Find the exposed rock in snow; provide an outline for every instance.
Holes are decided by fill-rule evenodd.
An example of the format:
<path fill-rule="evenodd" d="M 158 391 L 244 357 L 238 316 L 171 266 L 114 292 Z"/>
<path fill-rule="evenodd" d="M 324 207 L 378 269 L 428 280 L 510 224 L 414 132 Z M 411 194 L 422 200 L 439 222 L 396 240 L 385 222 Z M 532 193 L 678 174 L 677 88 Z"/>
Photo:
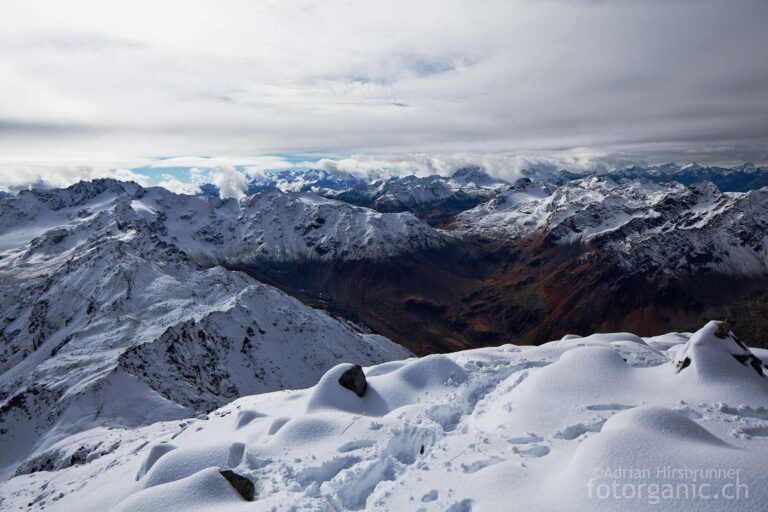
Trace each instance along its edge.
<path fill-rule="evenodd" d="M 354 365 L 344 372 L 341 376 L 338 381 L 341 386 L 354 392 L 360 397 L 362 398 L 367 388 L 367 382 L 363 371 L 360 365 Z"/>
<path fill-rule="evenodd" d="M 256 491 L 254 483 L 249 479 L 238 474 L 231 470 L 224 470 L 219 472 L 246 501 L 253 501 L 256 496 Z"/>
<path fill-rule="evenodd" d="M 677 352 L 675 356 L 675 364 L 678 371 L 689 369 L 703 379 L 710 380 L 720 378 L 729 378 L 736 369 L 731 367 L 736 363 L 755 371 L 758 377 L 766 379 L 763 369 L 763 361 L 756 356 L 729 330 L 727 322 L 711 322 L 693 336 Z M 723 354 L 729 354 L 734 360 L 730 361 Z"/>
<path fill-rule="evenodd" d="M 67 438 L 67 446 L 93 446 L 96 439 L 119 445 L 101 454 L 91 449 L 85 463 L 22 475 L 0 484 L 5 507 L 55 510 L 186 511 L 241 510 L 504 510 L 511 504 L 527 511 L 571 510 L 579 511 L 646 510 L 761 510 L 768 496 L 768 480 L 762 461 L 768 452 L 764 439 L 768 436 L 768 380 L 732 357 L 746 352 L 732 335 L 716 337 L 720 324 L 713 321 L 694 334 L 674 334 L 645 339 L 625 333 L 572 336 L 537 347 L 502 346 L 381 364 L 365 369 L 369 388 L 361 399 L 339 386 L 338 380 L 351 366 L 342 364 L 328 371 L 313 389 L 243 397 L 200 420 L 165 422 L 133 429 L 96 430 Z M 230 471 L 259 486 L 255 501 L 246 503 L 221 474 Z M 678 373 L 675 362 L 683 355 L 692 359 L 689 367 Z"/>

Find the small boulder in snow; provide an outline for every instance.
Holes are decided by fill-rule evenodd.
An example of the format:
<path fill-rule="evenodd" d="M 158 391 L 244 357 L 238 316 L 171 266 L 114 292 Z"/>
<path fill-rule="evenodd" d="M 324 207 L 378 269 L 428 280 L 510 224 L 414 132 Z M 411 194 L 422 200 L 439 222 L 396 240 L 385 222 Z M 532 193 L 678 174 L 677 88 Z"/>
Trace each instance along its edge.
<path fill-rule="evenodd" d="M 342 374 L 338 381 L 341 386 L 354 392 L 360 397 L 363 397 L 367 388 L 367 383 L 365 375 L 360 365 L 355 365 Z"/>
<path fill-rule="evenodd" d="M 236 473 L 230 470 L 223 470 L 219 472 L 246 501 L 254 501 L 256 495 L 255 486 L 251 480 Z"/>
<path fill-rule="evenodd" d="M 721 339 L 726 339 L 731 333 L 729 323 L 727 319 L 725 321 L 719 322 L 719 325 L 717 329 L 714 333 L 714 337 L 715 336 Z"/>

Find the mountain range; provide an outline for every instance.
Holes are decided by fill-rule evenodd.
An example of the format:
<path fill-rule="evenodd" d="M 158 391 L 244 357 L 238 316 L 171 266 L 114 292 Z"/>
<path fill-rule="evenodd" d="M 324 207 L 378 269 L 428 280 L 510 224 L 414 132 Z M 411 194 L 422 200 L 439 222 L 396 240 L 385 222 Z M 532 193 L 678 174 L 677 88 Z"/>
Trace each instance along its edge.
<path fill-rule="evenodd" d="M 309 304 L 322 305 L 365 324 L 420 353 L 515 341 L 528 344 L 576 331 L 631 329 L 646 333 L 665 332 L 677 326 L 691 329 L 711 316 L 730 317 L 750 341 L 760 345 L 766 309 L 765 192 L 759 186 L 768 174 L 766 169 L 747 164 L 731 168 L 668 165 L 582 173 L 529 168 L 514 184 L 504 183 L 475 168 L 463 169 L 452 177 L 408 177 L 361 185 L 345 191 L 315 189 L 319 194 L 381 211 L 408 211 L 432 226 L 443 241 L 426 248 L 409 248 L 405 257 L 240 263 L 234 266 L 299 298 Z M 708 179 L 717 175 L 742 184 L 743 191 L 723 190 Z"/>
<path fill-rule="evenodd" d="M 368 366 L 406 357 L 510 343 L 538 344 L 570 334 L 630 330 L 649 337 L 673 330 L 693 331 L 708 318 L 726 318 L 750 346 L 766 346 L 765 331 L 768 326 L 768 189 L 760 186 L 768 171 L 746 164 L 720 173 L 731 181 L 712 182 L 713 168 L 669 166 L 611 174 L 532 170 L 512 184 L 496 179 L 477 168 L 462 169 L 454 175 L 365 180 L 323 172 L 279 174 L 279 179 L 262 178 L 257 190 L 241 200 L 177 193 L 108 179 L 82 182 L 65 189 L 31 190 L 0 198 L 0 468 L 3 477 L 54 469 L 61 459 L 50 455 L 60 441 L 93 429 L 132 428 L 158 421 L 202 415 L 244 395 L 311 386 L 331 367 L 344 361 Z"/>

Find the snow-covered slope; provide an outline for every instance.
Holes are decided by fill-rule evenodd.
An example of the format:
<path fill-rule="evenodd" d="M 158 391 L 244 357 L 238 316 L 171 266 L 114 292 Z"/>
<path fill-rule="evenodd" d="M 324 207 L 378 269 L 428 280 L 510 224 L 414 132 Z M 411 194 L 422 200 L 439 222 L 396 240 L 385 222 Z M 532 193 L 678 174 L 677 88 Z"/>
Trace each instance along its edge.
<path fill-rule="evenodd" d="M 616 182 L 608 178 L 591 177 L 569 183 L 557 188 L 523 179 L 494 199 L 458 216 L 459 233 L 487 239 L 511 242 L 534 234 L 544 236 L 549 242 L 560 245 L 582 244 L 616 252 L 624 262 L 627 269 L 635 271 L 662 271 L 682 275 L 705 271 L 717 271 L 725 274 L 754 275 L 768 275 L 768 188 L 742 193 L 723 193 L 710 183 L 700 183 L 688 187 L 674 182 L 659 184 L 646 180 L 637 180 Z"/>
<path fill-rule="evenodd" d="M 758 360 L 725 326 L 712 321 L 694 334 L 678 333 L 644 339 L 628 333 L 597 334 L 583 338 L 572 336 L 537 347 L 504 346 L 388 363 L 366 368 L 367 388 L 361 398 L 338 382 L 351 365 L 342 364 L 327 372 L 313 388 L 241 398 L 207 416 L 178 422 L 164 422 L 136 429 L 95 429 L 65 440 L 51 450 L 49 458 L 61 470 L 20 475 L 0 485 L 6 509 L 155 511 L 272 510 L 389 510 L 458 511 L 537 510 L 602 511 L 625 510 L 760 511 L 768 498 L 768 480 L 763 461 L 768 452 L 768 381 Z M 241 497 L 251 487 L 255 496 L 251 503 Z"/>
<path fill-rule="evenodd" d="M 194 258 L 217 262 L 225 258 L 238 260 L 261 259 L 272 261 L 379 259 L 395 255 L 446 245 L 446 237 L 409 213 L 381 213 L 325 198 L 312 193 L 284 193 L 275 189 L 262 191 L 241 201 L 176 194 L 162 188 L 142 188 L 135 184 L 108 180 L 98 180 L 93 182 L 82 182 L 67 189 L 25 192 L 0 202 L 0 252 L 17 247 L 54 227 L 75 226 L 105 210 L 120 223 L 150 232 Z"/>
<path fill-rule="evenodd" d="M 178 418 L 208 411 L 242 395 L 310 385 L 327 369 L 343 360 L 369 364 L 407 356 L 409 352 L 382 337 L 363 333 L 357 327 L 331 317 L 245 275 L 218 267 L 204 268 L 189 256 L 194 241 L 204 248 L 208 242 L 188 237 L 189 246 L 175 243 L 173 232 L 163 221 L 174 218 L 159 207 L 198 204 L 203 212 L 239 208 L 238 203 L 176 195 L 160 189 L 145 190 L 135 185 L 106 180 L 80 184 L 65 190 L 26 192 L 0 201 L 0 240 L 4 245 L 0 260 L 0 475 L 51 468 L 43 452 L 67 435 L 97 427 L 133 427 L 164 419 Z"/>
<path fill-rule="evenodd" d="M 371 207 L 379 211 L 389 212 L 410 211 L 417 213 L 425 213 L 431 210 L 458 212 L 472 207 L 493 197 L 500 191 L 507 188 L 509 184 L 492 178 L 478 167 L 460 168 L 451 178 L 435 175 L 423 177 L 411 175 L 400 177 L 396 176 L 365 185 L 360 185 L 352 189 L 333 193 L 328 196 L 355 204 Z"/>
<path fill-rule="evenodd" d="M 397 255 L 446 245 L 447 240 L 443 235 L 409 213 L 382 213 L 325 198 L 312 193 L 284 193 L 277 190 L 262 191 L 239 202 L 232 199 L 222 200 L 172 194 L 163 189 L 155 188 L 146 191 L 137 202 L 132 203 L 133 218 L 156 224 L 163 238 L 195 257 L 204 257 L 217 261 L 227 260 L 241 262 L 258 260 L 279 261 L 383 259 Z"/>

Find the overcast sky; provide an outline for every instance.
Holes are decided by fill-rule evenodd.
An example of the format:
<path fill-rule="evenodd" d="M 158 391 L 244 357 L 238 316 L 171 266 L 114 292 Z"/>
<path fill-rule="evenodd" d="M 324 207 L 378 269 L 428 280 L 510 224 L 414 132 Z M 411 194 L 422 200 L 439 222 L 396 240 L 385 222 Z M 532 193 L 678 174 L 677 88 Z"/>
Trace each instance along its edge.
<path fill-rule="evenodd" d="M 326 166 L 373 168 L 383 166 L 441 172 L 470 161 L 513 170 L 529 162 L 550 161 L 568 167 L 633 161 L 768 162 L 768 0 L 624 0 L 384 1 L 134 0 L 130 2 L 3 0 L 0 4 L 0 189 L 25 187 L 32 183 L 65 184 L 77 178 L 111 174 L 154 181 L 172 179 L 194 181 L 195 173 L 162 171 L 178 164 L 278 168 L 322 159 Z"/>

